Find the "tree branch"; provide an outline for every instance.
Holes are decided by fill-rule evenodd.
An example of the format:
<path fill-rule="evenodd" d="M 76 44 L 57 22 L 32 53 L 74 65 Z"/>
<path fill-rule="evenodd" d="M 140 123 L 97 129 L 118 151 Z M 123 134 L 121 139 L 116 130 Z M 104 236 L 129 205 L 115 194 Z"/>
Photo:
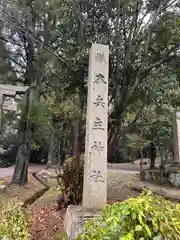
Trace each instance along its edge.
<path fill-rule="evenodd" d="M 180 46 L 180 43 L 178 43 L 169 50 L 164 53 L 161 59 L 148 67 L 142 70 L 141 73 L 143 75 L 151 71 L 153 68 L 158 67 L 162 64 L 168 61 L 174 57 L 175 56 L 175 52 L 177 51 Z M 171 54 L 174 53 L 173 55 Z"/>
<path fill-rule="evenodd" d="M 0 40 L 1 40 L 7 43 L 9 42 L 7 39 L 0 35 Z"/>
<path fill-rule="evenodd" d="M 9 59 L 17 65 L 21 67 L 22 69 L 26 69 L 26 66 L 23 65 L 15 59 L 13 59 L 9 54 Z"/>
<path fill-rule="evenodd" d="M 142 105 L 139 109 L 134 119 L 131 124 L 132 125 L 134 125 L 137 121 L 141 115 L 143 110 L 144 110 L 145 104 L 146 106 L 145 100 Z"/>
<path fill-rule="evenodd" d="M 158 67 L 164 63 L 167 62 L 174 57 L 175 53 L 172 56 L 171 54 L 177 50 L 179 48 L 180 44 L 180 43 L 177 43 L 176 45 L 169 50 L 163 54 L 162 58 L 157 62 L 156 62 L 148 67 L 142 70 L 140 69 L 136 76 L 134 84 L 126 95 L 125 99 L 124 97 L 123 100 L 121 110 L 121 115 L 122 115 L 126 108 L 126 107 L 128 104 L 137 87 L 142 79 L 144 79 L 147 75 L 153 68 L 157 68 Z"/>

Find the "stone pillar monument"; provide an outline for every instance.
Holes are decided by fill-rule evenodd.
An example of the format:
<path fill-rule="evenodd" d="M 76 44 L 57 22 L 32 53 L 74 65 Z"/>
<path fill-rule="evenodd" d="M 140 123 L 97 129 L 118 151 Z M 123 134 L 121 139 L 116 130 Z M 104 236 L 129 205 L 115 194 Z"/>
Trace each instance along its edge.
<path fill-rule="evenodd" d="M 89 67 L 88 90 L 87 110 L 86 127 L 85 152 L 84 169 L 84 177 L 83 200 L 82 206 L 69 206 L 67 210 L 65 221 L 65 229 L 69 240 L 74 239 L 75 236 L 82 231 L 82 227 L 85 220 L 98 216 L 101 209 L 105 206 L 107 198 L 107 135 L 108 113 L 108 84 L 109 62 L 109 46 L 100 44 L 92 44 L 89 59 Z"/>
<path fill-rule="evenodd" d="M 89 70 L 88 93 L 87 111 L 86 128 L 85 158 L 84 175 L 83 204 L 83 207 L 89 209 L 99 209 L 103 208 L 106 203 L 107 197 L 107 132 L 108 110 L 108 76 L 109 68 L 108 70 L 109 58 L 109 47 L 105 45 L 93 44 L 91 49 L 89 63 Z"/>

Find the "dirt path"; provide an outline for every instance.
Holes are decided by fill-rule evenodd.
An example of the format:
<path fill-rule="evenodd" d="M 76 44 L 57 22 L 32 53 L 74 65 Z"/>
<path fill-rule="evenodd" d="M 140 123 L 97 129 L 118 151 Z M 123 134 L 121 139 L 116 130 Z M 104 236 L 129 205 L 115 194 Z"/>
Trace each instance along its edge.
<path fill-rule="evenodd" d="M 6 178 L 7 177 L 11 177 L 13 174 L 14 170 L 14 166 L 7 168 L 0 168 L 0 179 Z M 29 174 L 30 173 L 38 172 L 45 168 L 46 165 L 40 165 L 30 164 L 28 170 Z"/>
<path fill-rule="evenodd" d="M 113 166 L 112 168 L 109 164 L 109 168 L 108 170 L 110 171 L 122 173 L 130 173 L 135 174 L 139 172 L 138 168 L 139 168 L 138 166 L 130 164 L 118 164 L 118 166 Z M 13 174 L 14 170 L 14 166 L 7 168 L 0 168 L 0 179 L 6 178 L 7 177 L 11 177 Z M 39 172 L 40 171 L 46 167 L 46 165 L 40 165 L 30 164 L 28 169 L 29 173 Z"/>

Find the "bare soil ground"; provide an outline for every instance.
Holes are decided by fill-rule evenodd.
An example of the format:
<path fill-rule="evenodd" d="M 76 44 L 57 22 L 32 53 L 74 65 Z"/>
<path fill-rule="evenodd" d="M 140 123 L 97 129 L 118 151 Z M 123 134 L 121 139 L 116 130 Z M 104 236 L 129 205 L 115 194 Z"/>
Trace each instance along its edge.
<path fill-rule="evenodd" d="M 7 185 L 7 187 L 5 193 L 1 194 L 0 197 L 0 202 L 4 200 L 7 202 L 12 200 L 13 199 L 14 199 L 23 205 L 23 203 L 27 201 L 27 199 L 31 197 L 31 196 L 44 189 L 45 188 L 43 184 L 39 183 L 31 174 L 28 174 L 28 184 L 27 184 L 24 186 L 19 186 L 10 184 L 11 180 L 11 178 L 9 177 L 7 177 L 2 180 L 1 179 L 1 184 L 3 184 Z"/>
<path fill-rule="evenodd" d="M 123 201 L 128 198 L 137 196 L 138 194 L 137 192 L 132 190 L 130 186 L 131 186 L 131 184 L 136 182 L 140 182 L 140 179 L 138 174 L 121 173 L 115 172 L 109 172 L 108 177 L 108 190 L 107 188 L 108 194 L 108 200 L 114 200 Z"/>

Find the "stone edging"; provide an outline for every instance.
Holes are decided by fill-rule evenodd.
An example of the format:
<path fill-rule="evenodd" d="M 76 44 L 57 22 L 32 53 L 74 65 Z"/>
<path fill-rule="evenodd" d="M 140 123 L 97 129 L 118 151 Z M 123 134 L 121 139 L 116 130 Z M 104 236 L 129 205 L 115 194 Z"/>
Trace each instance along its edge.
<path fill-rule="evenodd" d="M 34 202 L 46 192 L 51 188 L 43 181 L 43 180 L 38 177 L 36 173 L 32 173 L 32 176 L 40 183 L 44 186 L 44 188 L 36 192 L 24 201 L 23 205 L 21 206 L 23 207 L 27 207 L 27 205 L 30 205 Z"/>
<path fill-rule="evenodd" d="M 153 193 L 165 198 L 165 199 L 178 202 L 179 204 L 180 202 L 180 196 L 171 195 L 166 193 L 166 192 L 161 189 L 162 190 L 155 190 L 150 187 L 146 186 L 132 186 L 130 187 L 131 189 L 132 190 L 140 193 L 144 190 L 142 189 L 147 189 L 151 191 Z"/>

